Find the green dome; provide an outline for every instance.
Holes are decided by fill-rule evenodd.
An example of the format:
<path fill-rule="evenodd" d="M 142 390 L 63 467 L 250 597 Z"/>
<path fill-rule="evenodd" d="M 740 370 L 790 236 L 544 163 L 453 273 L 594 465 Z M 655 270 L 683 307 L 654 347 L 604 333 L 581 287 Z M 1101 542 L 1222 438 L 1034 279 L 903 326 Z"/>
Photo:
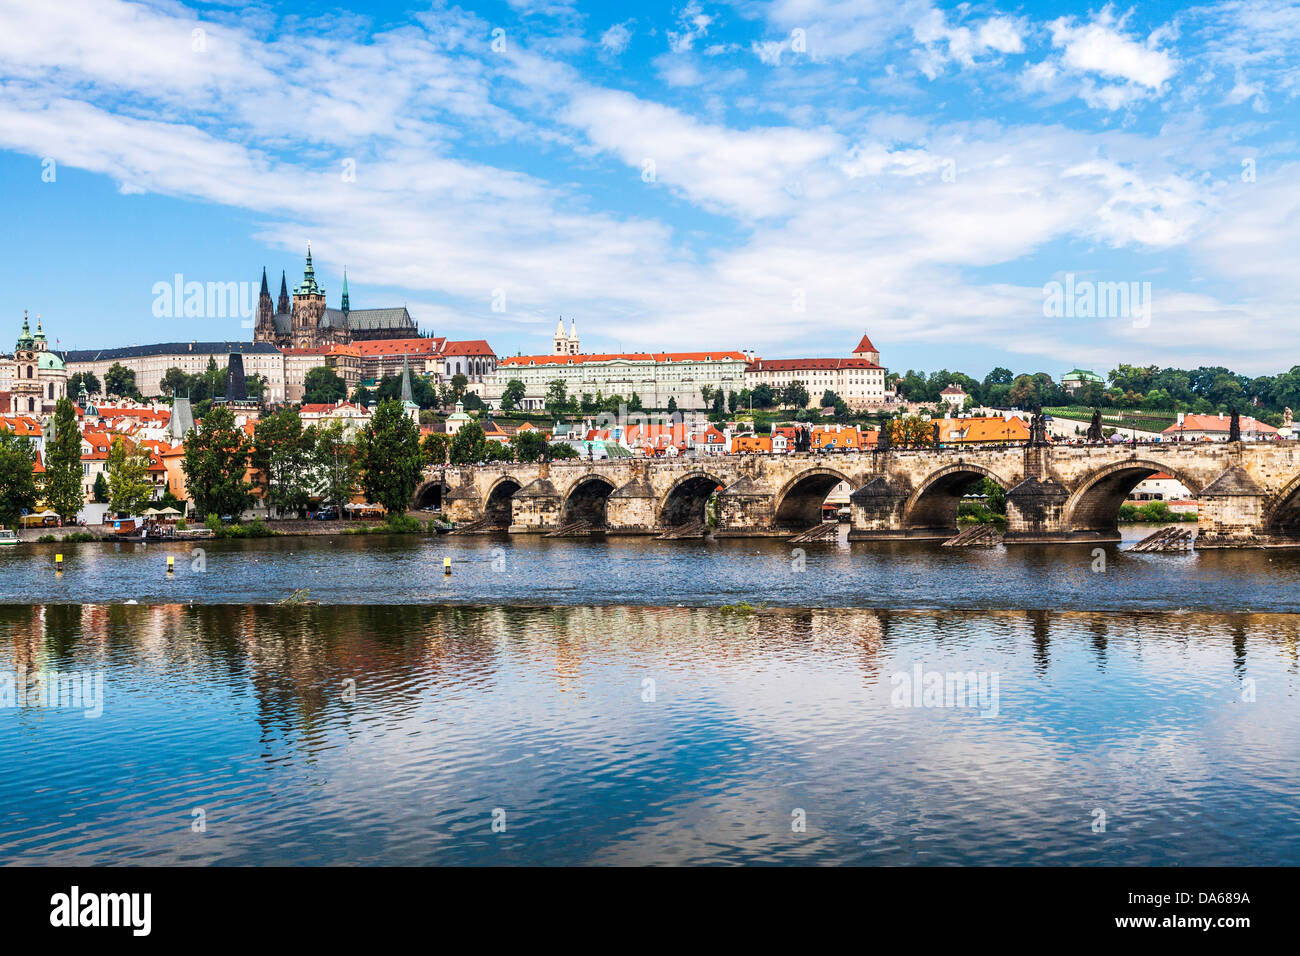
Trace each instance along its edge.
<path fill-rule="evenodd" d="M 61 358 L 55 353 L 47 351 L 42 351 L 38 353 L 38 368 L 41 370 L 65 370 L 65 364 Z"/>

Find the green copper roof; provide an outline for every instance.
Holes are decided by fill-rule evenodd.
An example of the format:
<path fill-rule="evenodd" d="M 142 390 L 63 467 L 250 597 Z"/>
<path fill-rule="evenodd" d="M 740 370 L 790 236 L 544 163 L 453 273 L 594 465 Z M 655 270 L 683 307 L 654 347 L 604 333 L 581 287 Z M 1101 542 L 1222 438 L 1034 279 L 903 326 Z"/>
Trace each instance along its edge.
<path fill-rule="evenodd" d="M 317 285 L 314 275 L 314 268 L 312 262 L 310 243 L 308 242 L 303 282 L 295 290 L 295 294 L 310 295 L 324 295 L 324 290 Z"/>
<path fill-rule="evenodd" d="M 40 370 L 63 370 L 65 366 L 64 362 L 56 353 L 48 351 L 40 351 L 38 355 L 37 365 Z"/>
<path fill-rule="evenodd" d="M 341 304 L 341 311 L 345 314 L 350 311 L 348 286 L 347 281 L 346 269 L 344 269 L 343 280 L 343 284 Z"/>
<path fill-rule="evenodd" d="M 46 342 L 46 337 L 43 331 L 42 325 L 39 315 L 38 320 L 37 329 L 34 338 L 34 342 L 39 342 L 43 343 Z"/>
<path fill-rule="evenodd" d="M 29 348 L 33 345 L 33 341 L 26 312 L 24 314 L 24 319 L 17 345 L 18 349 Z"/>

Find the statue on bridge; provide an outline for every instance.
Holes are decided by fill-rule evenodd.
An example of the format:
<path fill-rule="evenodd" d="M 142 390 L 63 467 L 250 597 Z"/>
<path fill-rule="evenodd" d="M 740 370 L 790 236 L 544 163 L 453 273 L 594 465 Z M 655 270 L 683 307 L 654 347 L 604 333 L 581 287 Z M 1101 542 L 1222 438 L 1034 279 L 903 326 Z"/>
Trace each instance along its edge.
<path fill-rule="evenodd" d="M 877 449 L 879 451 L 889 451 L 891 444 L 892 420 L 888 418 L 881 419 Z"/>
<path fill-rule="evenodd" d="M 1240 419 L 1238 411 L 1234 408 L 1231 412 L 1229 426 L 1229 433 L 1228 442 L 1237 442 L 1241 441 L 1241 436 Z"/>
<path fill-rule="evenodd" d="M 1104 441 L 1104 437 L 1102 429 L 1101 414 L 1098 409 L 1094 409 L 1091 421 L 1086 436 L 1088 442 L 1093 443 L 1099 443 Z"/>
<path fill-rule="evenodd" d="M 1029 444 L 1033 446 L 1047 445 L 1046 428 L 1046 420 L 1043 414 L 1040 406 L 1034 406 L 1030 426 L 1030 435 Z"/>

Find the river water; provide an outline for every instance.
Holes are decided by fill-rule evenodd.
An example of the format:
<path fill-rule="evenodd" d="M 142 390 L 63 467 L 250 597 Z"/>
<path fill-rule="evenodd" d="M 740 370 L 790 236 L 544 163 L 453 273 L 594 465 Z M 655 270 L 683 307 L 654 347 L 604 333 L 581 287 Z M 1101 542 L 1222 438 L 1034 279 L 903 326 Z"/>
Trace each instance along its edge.
<path fill-rule="evenodd" d="M 959 551 L 931 545 L 807 545 L 801 557 L 782 542 L 343 537 L 206 543 L 200 559 L 176 545 L 61 545 L 66 571 L 51 571 L 54 548 L 21 547 L 0 557 L 0 863 L 348 864 L 801 863 L 936 864 L 1293 864 L 1300 860 L 1300 615 L 1300 557 L 1283 551 L 1129 555 L 1114 547 Z M 34 674 L 54 672 L 86 680 L 84 698 L 40 702 Z M 320 606 L 275 604 L 300 587 Z"/>

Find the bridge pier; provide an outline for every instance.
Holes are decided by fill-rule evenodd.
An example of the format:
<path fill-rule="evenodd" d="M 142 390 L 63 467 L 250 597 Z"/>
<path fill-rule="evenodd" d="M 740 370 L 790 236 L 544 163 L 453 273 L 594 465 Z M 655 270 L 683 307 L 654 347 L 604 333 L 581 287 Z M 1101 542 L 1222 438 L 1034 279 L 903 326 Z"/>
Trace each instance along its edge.
<path fill-rule="evenodd" d="M 511 516 L 510 533 L 543 533 L 560 527 L 563 508 L 563 499 L 549 478 L 543 475 L 515 492 L 511 498 Z"/>
<path fill-rule="evenodd" d="M 656 533 L 658 499 L 643 470 L 612 492 L 606 501 L 606 533 L 624 535 L 651 534 Z"/>
<path fill-rule="evenodd" d="M 482 498 L 474 485 L 464 478 L 458 485 L 449 488 L 443 498 L 443 511 L 448 520 L 457 523 L 468 523 L 481 519 L 484 515 Z"/>
<path fill-rule="evenodd" d="M 910 491 L 878 475 L 851 493 L 850 498 L 851 527 L 848 536 L 849 540 L 878 540 L 901 539 L 913 537 L 904 526 L 904 509 Z M 934 534 L 924 534 L 919 537 L 934 537 Z"/>
<path fill-rule="evenodd" d="M 1198 531 L 1194 546 L 1198 549 L 1234 547 L 1260 547 L 1269 543 L 1265 528 L 1265 509 L 1267 494 L 1240 466 L 1234 465 L 1223 472 L 1200 493 L 1198 515 Z"/>
<path fill-rule="evenodd" d="M 1118 531 L 1112 535 L 1097 532 L 1074 532 L 1065 527 L 1065 511 L 1070 492 L 1053 478 L 1042 479 L 1030 476 L 1011 488 L 1006 494 L 1007 529 L 1003 539 L 1005 544 L 1064 543 L 1095 541 L 1119 541 Z"/>
<path fill-rule="evenodd" d="M 756 484 L 750 476 L 744 475 L 717 495 L 718 525 L 715 534 L 719 536 L 778 536 L 791 534 L 790 530 L 775 527 L 775 496 L 771 491 Z"/>

